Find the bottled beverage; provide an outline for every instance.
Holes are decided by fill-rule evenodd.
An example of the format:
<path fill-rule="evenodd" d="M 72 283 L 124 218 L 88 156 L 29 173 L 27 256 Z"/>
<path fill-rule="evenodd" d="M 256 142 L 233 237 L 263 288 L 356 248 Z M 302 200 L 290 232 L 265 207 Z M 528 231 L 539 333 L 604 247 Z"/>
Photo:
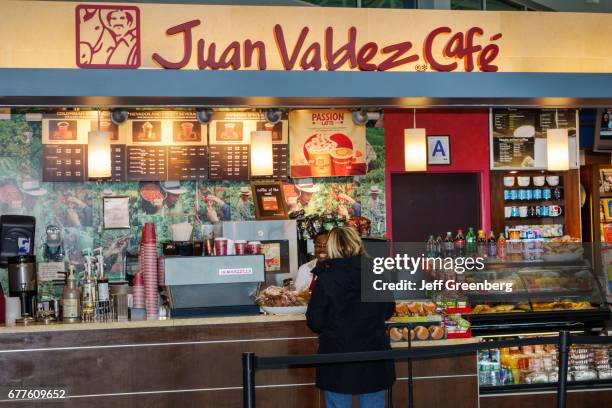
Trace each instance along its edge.
<path fill-rule="evenodd" d="M 62 322 L 69 323 L 78 322 L 80 319 L 80 312 L 79 308 L 80 304 L 80 293 L 76 282 L 76 278 L 74 274 L 74 265 L 69 265 L 69 273 L 67 276 L 66 284 L 63 290 L 62 299 Z"/>
<path fill-rule="evenodd" d="M 443 253 L 444 257 L 452 257 L 454 252 L 454 243 L 452 235 L 450 231 L 446 233 L 446 236 L 443 245 Z"/>
<path fill-rule="evenodd" d="M 477 249 L 477 256 L 483 258 L 487 257 L 487 242 L 485 234 L 483 230 L 478 230 L 478 234 L 476 243 Z"/>
<path fill-rule="evenodd" d="M 454 248 L 455 256 L 457 257 L 461 257 L 465 256 L 466 252 L 466 242 L 465 238 L 461 229 L 459 229 L 457 234 L 454 240 Z"/>
<path fill-rule="evenodd" d="M 441 236 L 439 234 L 436 238 L 436 256 L 439 257 L 443 256 L 443 240 Z"/>
<path fill-rule="evenodd" d="M 497 241 L 497 258 L 501 260 L 505 260 L 507 257 L 507 244 L 506 239 L 503 233 L 500 233 L 499 237 Z"/>
<path fill-rule="evenodd" d="M 426 246 L 426 252 L 428 257 L 435 257 L 436 255 L 436 242 L 433 235 L 430 235 L 427 241 Z"/>
<path fill-rule="evenodd" d="M 488 240 L 487 243 L 487 252 L 489 257 L 496 257 L 497 255 L 497 242 L 493 231 L 490 231 L 490 235 Z"/>
<path fill-rule="evenodd" d="M 473 227 L 468 227 L 468 232 L 465 237 L 465 252 L 467 257 L 472 256 L 477 253 L 475 252 L 477 251 L 476 244 L 476 237 L 473 231 Z"/>

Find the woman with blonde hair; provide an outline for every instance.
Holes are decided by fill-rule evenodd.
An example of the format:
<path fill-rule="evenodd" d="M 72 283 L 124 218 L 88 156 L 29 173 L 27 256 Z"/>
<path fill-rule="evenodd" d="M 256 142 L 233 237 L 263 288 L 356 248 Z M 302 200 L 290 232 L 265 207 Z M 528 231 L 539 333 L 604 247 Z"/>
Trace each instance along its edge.
<path fill-rule="evenodd" d="M 394 310 L 394 303 L 385 302 L 377 303 L 361 301 L 361 270 L 362 256 L 367 256 L 361 238 L 352 228 L 333 228 L 329 234 L 327 245 L 327 259 L 320 262 L 312 272 L 317 278 L 306 314 L 308 325 L 313 331 L 319 334 L 319 344 L 318 353 L 357 352 L 365 351 L 390 350 L 390 342 L 385 327 L 385 321 L 390 318 Z M 360 408 L 385 408 L 385 392 L 395 381 L 394 361 L 373 361 L 369 362 L 338 364 L 324 364 L 316 368 L 316 386 L 325 391 L 326 408 L 343 408 L 352 406 L 352 396 L 357 395 Z"/>

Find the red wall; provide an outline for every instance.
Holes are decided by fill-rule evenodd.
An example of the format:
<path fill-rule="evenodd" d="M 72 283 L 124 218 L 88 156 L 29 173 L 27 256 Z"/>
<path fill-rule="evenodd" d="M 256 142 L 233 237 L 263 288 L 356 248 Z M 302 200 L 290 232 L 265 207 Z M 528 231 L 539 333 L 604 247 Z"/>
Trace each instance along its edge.
<path fill-rule="evenodd" d="M 453 173 L 475 172 L 480 174 L 481 206 L 481 229 L 490 230 L 489 157 L 489 114 L 487 109 L 416 109 L 416 127 L 425 127 L 428 135 L 450 135 L 451 165 L 447 166 L 428 166 L 428 172 Z M 413 127 L 413 110 L 397 110 L 385 110 L 384 116 L 386 163 L 386 191 L 387 223 L 388 237 L 392 238 L 392 221 L 391 204 L 392 200 L 391 173 L 404 173 L 404 153 L 403 132 L 405 128 Z"/>

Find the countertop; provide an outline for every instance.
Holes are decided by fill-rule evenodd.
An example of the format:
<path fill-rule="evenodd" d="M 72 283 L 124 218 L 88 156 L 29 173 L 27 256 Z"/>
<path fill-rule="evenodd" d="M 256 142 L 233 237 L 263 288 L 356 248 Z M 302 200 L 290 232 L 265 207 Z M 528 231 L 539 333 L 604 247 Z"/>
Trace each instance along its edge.
<path fill-rule="evenodd" d="M 87 323 L 36 325 L 20 326 L 22 325 L 0 326 L 0 336 L 7 334 L 41 333 L 75 331 L 100 330 L 110 330 L 155 327 L 171 327 L 186 326 L 232 324 L 247 324 L 273 322 L 283 322 L 306 321 L 305 315 L 301 314 L 285 315 L 273 315 L 261 314 L 256 315 L 210 317 L 194 318 L 173 318 L 162 320 L 151 320 L 116 322 L 96 323 Z M 413 341 L 411 346 L 416 347 L 448 345 L 467 344 L 479 342 L 480 338 L 475 337 L 463 339 L 449 339 L 422 341 Z M 393 348 L 400 348 L 409 346 L 407 341 L 391 342 Z"/>
<path fill-rule="evenodd" d="M 101 330 L 124 329 L 154 327 L 168 327 L 202 325 L 237 324 L 243 324 L 273 322 L 305 321 L 305 315 L 301 314 L 287 315 L 271 315 L 262 314 L 258 315 L 227 316 L 192 318 L 173 318 L 161 320 L 141 320 L 137 321 L 80 323 L 65 324 L 61 323 L 45 325 L 20 325 L 0 326 L 0 335 L 7 334 L 41 332 L 54 332 L 69 331 L 92 330 Z"/>

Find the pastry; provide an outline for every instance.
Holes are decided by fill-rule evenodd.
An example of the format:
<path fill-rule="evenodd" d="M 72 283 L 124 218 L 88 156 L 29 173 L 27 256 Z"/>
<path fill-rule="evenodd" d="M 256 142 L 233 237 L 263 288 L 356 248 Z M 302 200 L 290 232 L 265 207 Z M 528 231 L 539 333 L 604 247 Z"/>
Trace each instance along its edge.
<path fill-rule="evenodd" d="M 492 308 L 494 312 L 508 312 L 512 311 L 515 307 L 514 305 L 506 304 L 499 304 L 501 305 L 497 305 Z"/>
<path fill-rule="evenodd" d="M 428 329 L 423 326 L 418 326 L 415 328 L 416 338 L 419 340 L 427 340 L 429 337 L 429 333 Z"/>
<path fill-rule="evenodd" d="M 399 328 L 393 327 L 389 330 L 389 335 L 392 341 L 401 341 L 402 339 L 402 333 Z"/>
<path fill-rule="evenodd" d="M 481 313 L 485 313 L 490 312 L 491 308 L 490 306 L 483 304 L 479 304 L 481 305 L 477 305 L 473 308 L 472 313 L 477 314 Z"/>
<path fill-rule="evenodd" d="M 420 311 L 420 304 L 415 302 L 411 302 L 407 304 L 407 307 L 410 313 L 417 315 Z"/>
<path fill-rule="evenodd" d="M 430 314 L 434 314 L 436 310 L 436 304 L 432 302 L 426 302 L 422 304 L 422 306 L 423 310 L 427 312 L 428 316 Z"/>
<path fill-rule="evenodd" d="M 432 328 L 434 329 L 429 331 L 431 331 L 431 338 L 434 340 L 438 340 L 443 338 L 444 336 L 444 329 L 440 326 L 431 326 L 430 329 Z"/>

